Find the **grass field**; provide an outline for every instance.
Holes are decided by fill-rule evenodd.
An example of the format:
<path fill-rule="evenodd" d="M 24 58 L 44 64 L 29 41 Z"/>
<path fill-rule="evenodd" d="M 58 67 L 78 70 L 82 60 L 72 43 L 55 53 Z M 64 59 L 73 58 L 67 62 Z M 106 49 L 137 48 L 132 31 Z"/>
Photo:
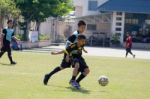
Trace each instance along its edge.
<path fill-rule="evenodd" d="M 52 56 L 47 54 L 37 53 L 31 53 L 19 52 L 19 53 L 13 52 L 15 60 L 17 60 L 18 64 L 14 66 L 8 65 L 9 62 L 5 53 L 4 57 L 0 61 L 0 99 L 150 99 L 150 60 L 131 59 L 119 58 L 97 57 L 85 57 L 86 60 L 90 67 L 91 71 L 87 78 L 82 81 L 81 84 L 82 87 L 81 90 L 76 90 L 70 87 L 68 82 L 71 76 L 72 69 L 67 69 L 63 71 L 59 72 L 59 73 L 52 77 L 48 84 L 48 86 L 44 86 L 42 82 L 44 74 L 47 73 L 60 64 L 62 56 Z M 107 75 L 110 81 L 109 85 L 105 87 L 100 86 L 97 81 L 100 75 Z"/>

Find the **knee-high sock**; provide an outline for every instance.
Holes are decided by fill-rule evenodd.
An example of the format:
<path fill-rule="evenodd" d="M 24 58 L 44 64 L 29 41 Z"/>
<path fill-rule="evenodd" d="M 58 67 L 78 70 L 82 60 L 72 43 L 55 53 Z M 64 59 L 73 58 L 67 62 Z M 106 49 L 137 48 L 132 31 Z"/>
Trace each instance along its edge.
<path fill-rule="evenodd" d="M 59 66 L 57 67 L 47 75 L 51 76 L 56 73 L 60 71 L 61 69 Z"/>
<path fill-rule="evenodd" d="M 86 76 L 84 74 L 80 74 L 80 75 L 76 81 L 77 81 L 79 84 L 81 80 L 83 80 Z"/>

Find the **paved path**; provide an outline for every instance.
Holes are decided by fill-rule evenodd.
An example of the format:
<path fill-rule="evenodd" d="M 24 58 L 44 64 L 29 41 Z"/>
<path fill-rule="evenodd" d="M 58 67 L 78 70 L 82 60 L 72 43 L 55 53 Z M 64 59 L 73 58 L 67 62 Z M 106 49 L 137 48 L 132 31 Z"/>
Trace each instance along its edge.
<path fill-rule="evenodd" d="M 125 51 L 124 49 L 110 48 L 94 47 L 85 47 L 85 48 L 88 52 L 89 53 L 83 55 L 94 56 L 99 56 L 114 57 L 125 57 Z M 60 46 L 51 46 L 40 48 L 36 48 L 29 50 L 23 50 L 26 52 L 34 52 L 47 53 L 53 50 L 60 50 L 64 49 L 64 46 L 62 45 Z M 136 58 L 143 59 L 150 59 L 150 51 L 146 50 L 133 50 L 133 53 L 136 54 Z M 129 58 L 132 58 L 131 54 L 130 56 L 129 54 Z"/>

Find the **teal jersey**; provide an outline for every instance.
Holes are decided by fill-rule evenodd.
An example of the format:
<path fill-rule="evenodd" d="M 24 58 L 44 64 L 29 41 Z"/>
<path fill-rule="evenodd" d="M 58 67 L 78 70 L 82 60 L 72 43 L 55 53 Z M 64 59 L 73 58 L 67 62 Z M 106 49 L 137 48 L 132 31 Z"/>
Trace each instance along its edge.
<path fill-rule="evenodd" d="M 4 30 L 3 28 L 3 33 L 5 36 L 4 35 L 4 40 L 6 40 L 10 42 L 12 41 L 12 36 L 14 36 L 14 30 L 9 28 L 5 28 Z"/>

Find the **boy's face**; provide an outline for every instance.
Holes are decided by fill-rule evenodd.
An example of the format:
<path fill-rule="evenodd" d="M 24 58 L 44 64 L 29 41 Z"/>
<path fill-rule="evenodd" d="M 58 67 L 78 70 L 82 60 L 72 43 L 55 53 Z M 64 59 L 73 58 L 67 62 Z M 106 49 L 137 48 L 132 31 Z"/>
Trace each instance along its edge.
<path fill-rule="evenodd" d="M 84 46 L 86 44 L 86 40 L 85 39 L 82 39 L 78 40 L 79 47 L 80 46 Z"/>
<path fill-rule="evenodd" d="M 81 25 L 81 27 L 80 25 L 78 29 L 80 33 L 83 33 L 85 31 L 86 27 L 86 25 Z"/>
<path fill-rule="evenodd" d="M 9 28 L 12 28 L 13 26 L 13 22 L 9 22 L 8 25 Z"/>

